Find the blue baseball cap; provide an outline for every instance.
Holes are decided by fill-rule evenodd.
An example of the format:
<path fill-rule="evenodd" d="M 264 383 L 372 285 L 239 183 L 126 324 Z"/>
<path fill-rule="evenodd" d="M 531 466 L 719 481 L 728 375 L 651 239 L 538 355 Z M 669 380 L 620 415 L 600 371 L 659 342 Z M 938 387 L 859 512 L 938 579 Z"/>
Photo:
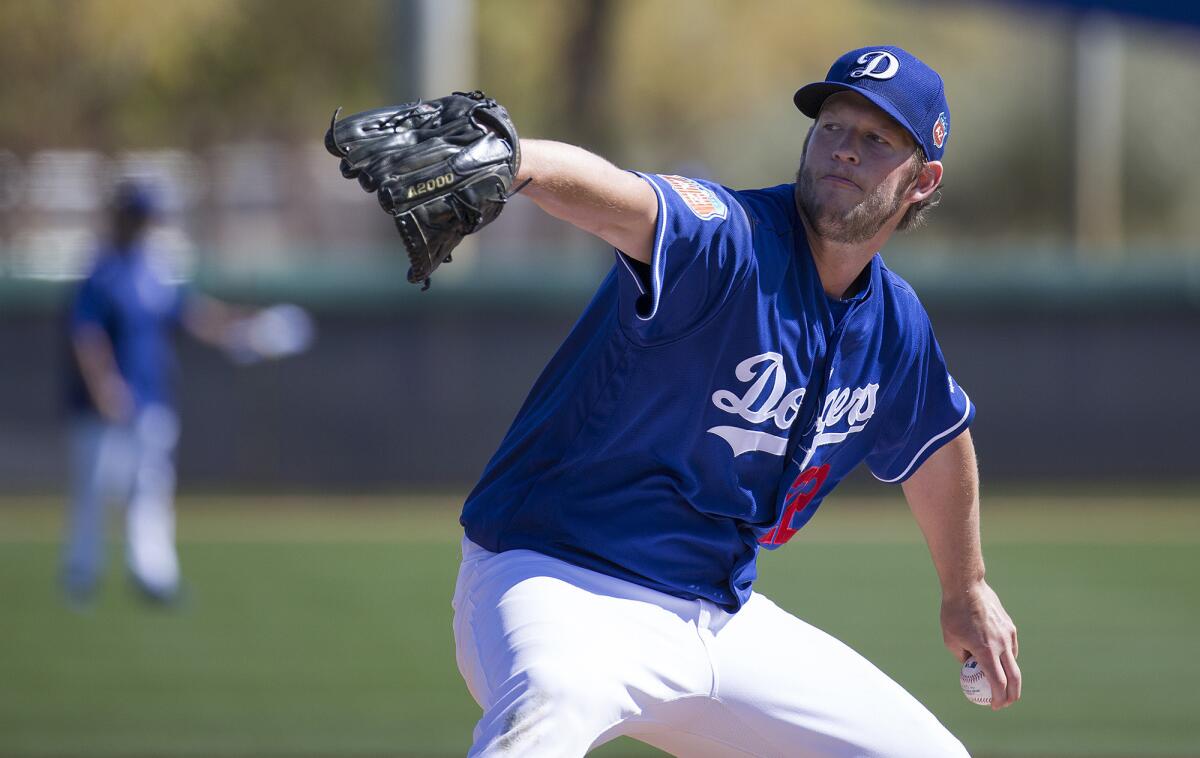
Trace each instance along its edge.
<path fill-rule="evenodd" d="M 938 73 L 912 54 L 896 46 L 872 46 L 853 50 L 843 55 L 832 65 L 824 81 L 806 85 L 795 92 L 794 101 L 800 111 L 811 118 L 816 118 L 824 101 L 831 95 L 843 91 L 855 91 L 883 110 L 908 131 L 922 148 L 928 160 L 941 160 L 950 130 L 950 115 L 942 80 Z"/>
<path fill-rule="evenodd" d="M 127 179 L 117 184 L 113 191 L 112 206 L 115 212 L 132 217 L 147 218 L 155 216 L 160 211 L 158 200 L 153 188 L 147 184 L 139 181 Z"/>

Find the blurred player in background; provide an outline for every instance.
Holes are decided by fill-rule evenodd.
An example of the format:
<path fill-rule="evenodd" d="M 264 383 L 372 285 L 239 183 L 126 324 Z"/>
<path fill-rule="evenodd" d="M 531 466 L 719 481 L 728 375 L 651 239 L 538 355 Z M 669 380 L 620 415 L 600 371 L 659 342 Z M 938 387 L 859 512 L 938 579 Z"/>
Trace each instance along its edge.
<path fill-rule="evenodd" d="M 166 605 L 178 600 L 180 588 L 180 569 L 175 544 L 174 491 L 175 485 L 174 452 L 180 430 L 171 387 L 174 369 L 173 332 L 179 327 L 243 363 L 289 355 L 306 349 L 312 338 L 312 321 L 296 306 L 277 306 L 254 312 L 236 308 L 169 281 L 146 245 L 146 234 L 157 214 L 157 199 L 150 186 L 126 180 L 115 188 L 109 242 L 99 250 L 93 269 L 74 294 L 69 313 L 68 405 L 70 414 L 71 490 L 60 581 L 70 603 L 85 606 L 94 596 L 104 565 L 105 505 L 109 499 L 119 500 L 125 507 L 127 569 L 130 577 L 147 600 Z"/>

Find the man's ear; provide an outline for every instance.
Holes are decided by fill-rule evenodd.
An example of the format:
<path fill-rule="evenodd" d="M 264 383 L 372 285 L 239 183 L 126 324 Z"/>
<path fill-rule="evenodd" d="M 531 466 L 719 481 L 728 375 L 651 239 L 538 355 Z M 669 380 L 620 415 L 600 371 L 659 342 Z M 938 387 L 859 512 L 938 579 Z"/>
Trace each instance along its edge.
<path fill-rule="evenodd" d="M 908 193 L 908 200 L 914 203 L 922 201 L 931 196 L 941 184 L 943 176 L 943 164 L 939 161 L 930 161 L 925 164 L 917 176 L 912 189 Z"/>

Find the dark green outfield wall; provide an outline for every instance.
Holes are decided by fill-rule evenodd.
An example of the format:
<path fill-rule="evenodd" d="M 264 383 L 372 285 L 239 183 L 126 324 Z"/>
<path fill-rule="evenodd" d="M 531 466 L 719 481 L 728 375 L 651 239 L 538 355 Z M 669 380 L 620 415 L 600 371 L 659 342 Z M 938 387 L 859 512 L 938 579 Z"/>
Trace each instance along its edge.
<path fill-rule="evenodd" d="M 362 289 L 358 298 L 324 298 L 315 290 L 220 290 L 224 296 L 258 300 L 293 294 L 314 308 L 321 336 L 311 353 L 282 363 L 236 368 L 217 353 L 185 340 L 181 344 L 180 392 L 184 427 L 180 461 L 181 486 L 211 488 L 359 489 L 464 486 L 475 480 L 539 371 L 571 326 L 590 293 L 586 284 L 561 282 L 550 288 L 514 282 L 497 290 L 436 289 L 425 295 L 389 286 Z M 917 281 L 954 374 L 980 408 L 973 430 L 987 481 L 1013 483 L 1029 479 L 1186 482 L 1200 479 L 1200 307 L 1187 277 L 1109 279 L 1080 286 L 1041 278 L 1036 286 L 998 272 L 973 289 Z M 50 285 L 42 291 L 0 290 L 0 491 L 58 489 L 65 473 L 58 368 L 61 355 L 54 304 L 62 294 Z"/>

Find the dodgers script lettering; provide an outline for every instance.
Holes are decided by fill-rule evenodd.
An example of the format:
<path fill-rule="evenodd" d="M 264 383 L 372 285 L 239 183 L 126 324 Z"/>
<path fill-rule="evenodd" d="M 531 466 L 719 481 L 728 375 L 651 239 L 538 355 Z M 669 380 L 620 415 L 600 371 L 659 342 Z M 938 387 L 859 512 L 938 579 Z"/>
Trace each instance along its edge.
<path fill-rule="evenodd" d="M 806 390 L 802 386 L 788 390 L 788 378 L 782 354 L 775 352 L 766 352 L 743 360 L 735 368 L 735 379 L 746 386 L 740 394 L 735 390 L 721 389 L 712 393 L 712 403 L 719 409 L 755 425 L 769 423 L 784 434 L 726 425 L 714 426 L 707 431 L 725 440 L 730 446 L 735 457 L 756 451 L 782 456 L 786 454 L 787 444 L 786 433 L 794 423 L 805 398 Z M 817 447 L 842 442 L 851 434 L 862 431 L 875 411 L 879 384 L 871 383 L 859 388 L 834 388 L 825 398 L 818 416 L 816 434 L 805 461 L 806 466 Z"/>

